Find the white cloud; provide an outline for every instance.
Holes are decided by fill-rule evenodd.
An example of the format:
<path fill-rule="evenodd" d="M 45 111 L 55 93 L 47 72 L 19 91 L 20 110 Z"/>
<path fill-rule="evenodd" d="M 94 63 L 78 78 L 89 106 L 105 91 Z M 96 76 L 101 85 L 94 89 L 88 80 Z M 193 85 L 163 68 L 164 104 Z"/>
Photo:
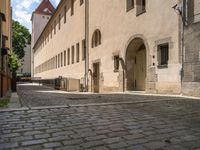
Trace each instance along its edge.
<path fill-rule="evenodd" d="M 43 0 L 12 0 L 13 14 L 13 18 L 18 21 L 25 26 L 31 31 L 31 21 L 30 21 L 32 13 L 40 3 Z M 60 0 L 51 0 L 56 7 L 59 4 Z"/>

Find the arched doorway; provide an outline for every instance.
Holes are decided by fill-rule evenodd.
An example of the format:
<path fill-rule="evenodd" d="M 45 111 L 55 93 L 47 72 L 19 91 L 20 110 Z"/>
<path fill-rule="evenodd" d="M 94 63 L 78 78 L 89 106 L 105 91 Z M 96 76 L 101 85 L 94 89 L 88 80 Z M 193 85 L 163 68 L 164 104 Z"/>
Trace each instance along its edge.
<path fill-rule="evenodd" d="M 139 38 L 134 38 L 129 44 L 126 51 L 126 73 L 127 83 L 126 83 L 128 92 L 129 91 L 134 91 L 132 90 L 139 91 L 145 91 L 146 79 L 146 72 L 147 67 L 146 54 L 146 48 L 143 39 Z"/>

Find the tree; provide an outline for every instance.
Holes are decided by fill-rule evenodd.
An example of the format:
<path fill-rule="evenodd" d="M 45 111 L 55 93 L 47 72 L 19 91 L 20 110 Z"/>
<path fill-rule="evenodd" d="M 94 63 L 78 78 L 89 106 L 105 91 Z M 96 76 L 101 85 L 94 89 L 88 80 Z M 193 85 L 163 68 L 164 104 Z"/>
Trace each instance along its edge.
<path fill-rule="evenodd" d="M 16 54 L 12 52 L 10 58 L 9 57 L 10 64 L 10 68 L 12 72 L 16 72 L 16 71 L 21 65 L 17 55 Z"/>
<path fill-rule="evenodd" d="M 17 21 L 12 20 L 14 21 L 12 21 L 12 25 L 13 33 L 12 38 L 13 52 L 17 55 L 19 59 L 22 59 L 24 57 L 25 53 L 24 48 L 27 46 L 25 45 L 30 45 L 31 43 L 31 35 L 28 29 L 22 25 Z"/>

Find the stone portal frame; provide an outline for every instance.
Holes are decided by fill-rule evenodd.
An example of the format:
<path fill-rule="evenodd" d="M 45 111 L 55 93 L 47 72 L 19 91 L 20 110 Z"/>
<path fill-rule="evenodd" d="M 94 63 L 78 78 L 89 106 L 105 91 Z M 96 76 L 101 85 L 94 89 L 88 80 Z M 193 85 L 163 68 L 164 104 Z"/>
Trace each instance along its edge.
<path fill-rule="evenodd" d="M 153 83 L 148 83 L 151 82 L 149 78 L 152 75 L 150 74 L 152 71 L 151 72 L 152 68 L 151 62 L 152 62 L 150 51 L 149 45 L 147 41 L 147 40 L 143 34 L 136 34 L 130 37 L 125 45 L 124 50 L 123 57 L 125 65 L 125 77 L 124 75 L 125 84 L 124 82 L 125 91 L 127 91 L 127 82 L 126 67 L 126 56 L 129 45 L 134 39 L 138 39 L 138 38 L 142 40 L 143 40 L 144 46 L 145 44 L 146 54 L 146 87 L 145 91 L 148 91 L 150 86 L 151 87 L 152 87 L 151 84 Z M 153 90 L 155 90 L 155 83 L 154 81 L 153 86 Z M 152 91 L 152 88 L 151 89 Z"/>

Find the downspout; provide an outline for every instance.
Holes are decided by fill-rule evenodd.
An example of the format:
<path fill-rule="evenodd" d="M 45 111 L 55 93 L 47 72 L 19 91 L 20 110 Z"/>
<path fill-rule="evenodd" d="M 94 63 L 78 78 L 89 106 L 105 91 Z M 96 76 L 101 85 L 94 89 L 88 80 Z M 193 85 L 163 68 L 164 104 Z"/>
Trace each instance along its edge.
<path fill-rule="evenodd" d="M 2 46 L 2 19 L 0 15 L 0 96 L 1 98 L 3 94 L 2 93 L 2 84 L 3 86 L 2 81 L 2 48 L 1 50 Z"/>
<path fill-rule="evenodd" d="M 184 52 L 184 47 L 185 43 L 184 45 L 185 40 L 184 35 L 185 37 L 185 23 L 186 19 L 185 21 L 186 17 L 186 14 L 187 0 L 183 0 L 183 4 L 181 16 L 182 24 L 182 30 L 181 37 L 182 35 L 181 39 L 181 43 L 182 55 L 182 63 L 181 78 L 181 89 L 183 87 L 183 83 L 184 73 L 184 54 L 185 50 Z"/>
<path fill-rule="evenodd" d="M 86 55 L 84 56 L 86 56 L 85 61 L 85 91 L 88 92 L 88 81 L 89 83 L 88 78 L 89 62 L 89 0 L 85 0 L 85 51 Z"/>

